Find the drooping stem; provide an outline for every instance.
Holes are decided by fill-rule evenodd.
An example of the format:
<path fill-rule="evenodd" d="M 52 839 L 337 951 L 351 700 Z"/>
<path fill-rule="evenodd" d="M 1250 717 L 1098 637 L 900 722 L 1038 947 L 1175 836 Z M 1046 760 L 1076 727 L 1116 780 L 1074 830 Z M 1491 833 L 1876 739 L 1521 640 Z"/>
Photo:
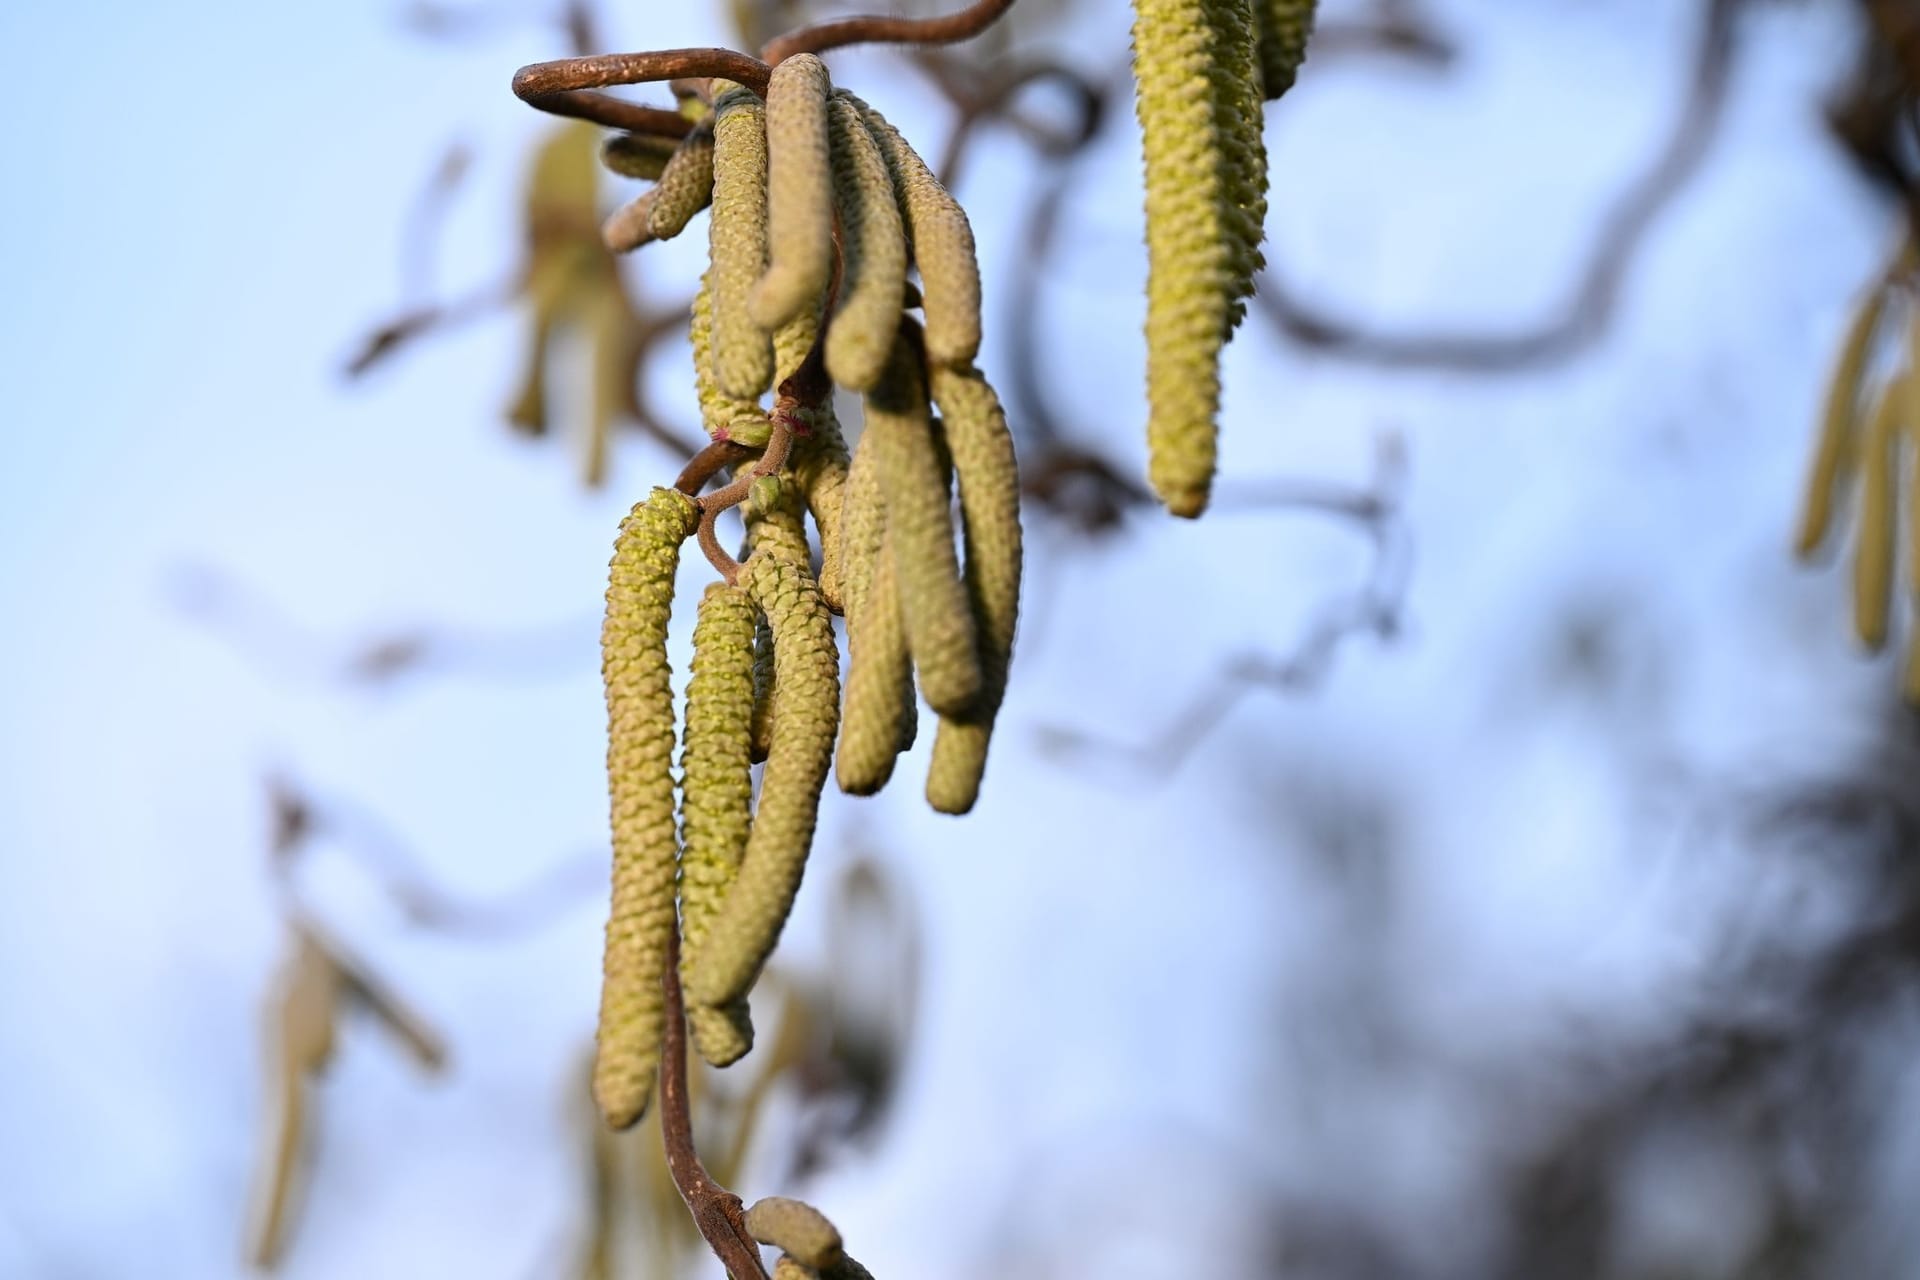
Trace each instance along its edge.
<path fill-rule="evenodd" d="M 689 1087 L 684 1003 L 679 976 L 680 933 L 677 921 L 669 933 L 663 980 L 665 1023 L 660 1090 L 661 1124 L 666 1162 L 676 1187 L 700 1231 L 733 1280 L 768 1280 L 757 1247 L 746 1227 L 743 1205 L 739 1197 L 713 1179 L 700 1160 L 693 1138 Z"/>

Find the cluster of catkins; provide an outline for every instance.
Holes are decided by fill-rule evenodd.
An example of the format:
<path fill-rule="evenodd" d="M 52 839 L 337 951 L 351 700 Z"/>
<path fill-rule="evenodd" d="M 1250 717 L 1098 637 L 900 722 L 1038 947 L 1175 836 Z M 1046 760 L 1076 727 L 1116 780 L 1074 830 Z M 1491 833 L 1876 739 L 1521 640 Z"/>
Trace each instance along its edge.
<path fill-rule="evenodd" d="M 663 1022 L 661 980 L 677 910 L 684 937 L 679 968 L 694 1045 L 707 1062 L 724 1067 L 752 1046 L 747 999 L 798 891 L 828 770 L 853 794 L 878 791 L 916 735 L 916 688 L 939 718 L 926 790 L 934 809 L 963 814 L 975 804 L 1011 653 L 1022 566 L 1014 446 L 996 395 L 973 364 L 980 342 L 980 283 L 967 216 L 881 114 L 831 83 L 822 61 L 803 53 L 773 67 L 765 98 L 722 79 L 683 106 L 698 122 L 672 149 L 638 135 L 612 138 L 602 155 L 620 173 L 657 176 L 656 185 L 606 221 L 604 237 L 619 249 L 676 234 L 710 204 L 710 264 L 692 311 L 692 340 L 702 417 L 712 438 L 743 446 L 734 484 L 746 487 L 747 550 L 739 567 L 708 545 L 728 579 L 709 585 L 699 607 L 676 782 L 674 721 L 666 642 L 680 548 L 697 530 L 709 544 L 714 512 L 680 489 L 657 488 L 625 519 L 615 548 L 603 638 L 615 863 L 594 1089 L 608 1123 L 624 1128 L 644 1113 L 657 1069 Z M 865 397 L 864 428 L 850 456 L 834 414 L 828 381 Z M 851 657 L 843 700 L 832 612 L 844 613 Z M 820 546 L 818 576 L 804 517 L 810 513 Z M 757 803 L 749 770 L 764 759 Z"/>
<path fill-rule="evenodd" d="M 1854 549 L 1854 627 L 1861 642 L 1876 653 L 1887 645 L 1895 586 L 1903 446 L 1910 472 L 1906 495 L 1908 591 L 1920 616 L 1920 306 L 1913 297 L 1916 253 L 1909 245 L 1875 288 L 1861 302 L 1846 333 L 1827 397 L 1795 547 L 1802 559 L 1816 555 L 1834 527 L 1836 511 L 1856 483 L 1858 528 Z M 1903 683 L 1906 700 L 1920 705 L 1920 618 L 1910 624 Z M 1886 377 L 1873 377 L 1889 338 L 1898 336 L 1897 371 Z"/>
<path fill-rule="evenodd" d="M 1241 320 L 1259 268 L 1268 183 L 1263 104 L 1290 89 L 1303 59 L 1315 12 L 1315 0 L 1134 0 L 1133 40 L 1137 114 L 1143 131 L 1149 264 L 1147 337 L 1150 483 L 1171 512 L 1196 517 L 1206 508 L 1216 467 L 1221 351 Z"/>

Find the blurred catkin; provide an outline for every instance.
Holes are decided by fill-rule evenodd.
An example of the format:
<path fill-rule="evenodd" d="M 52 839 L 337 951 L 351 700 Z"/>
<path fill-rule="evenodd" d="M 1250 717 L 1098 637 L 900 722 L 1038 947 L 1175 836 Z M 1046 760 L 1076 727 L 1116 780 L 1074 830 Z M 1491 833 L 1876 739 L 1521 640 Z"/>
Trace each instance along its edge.
<path fill-rule="evenodd" d="M 1214 71 L 1216 53 L 1211 0 L 1135 0 L 1133 35 L 1137 114 L 1143 130 L 1149 268 L 1147 314 L 1150 481 L 1172 513 L 1193 518 L 1205 510 L 1216 463 L 1216 421 L 1220 400 L 1219 355 L 1229 330 L 1240 251 Z"/>
<path fill-rule="evenodd" d="M 1854 575 L 1855 629 L 1862 643 L 1876 652 L 1886 644 L 1892 599 L 1897 519 L 1896 490 L 1901 426 L 1908 411 L 1917 373 L 1910 371 L 1883 388 L 1869 421 L 1863 445 L 1861 498 Z"/>
<path fill-rule="evenodd" d="M 677 838 L 673 782 L 674 711 L 666 644 L 679 548 L 698 523 L 695 502 L 677 490 L 657 488 L 623 520 L 611 564 L 602 637 L 604 682 L 609 719 L 608 767 L 613 852 L 612 905 L 607 928 L 594 1080 L 595 1099 L 609 1126 L 623 1129 L 638 1120 L 648 1104 L 660 1052 L 663 972 L 669 931 L 674 927 Z"/>
<path fill-rule="evenodd" d="M 792 320 L 824 295 L 833 266 L 833 193 L 828 120 L 830 81 L 826 66 L 813 54 L 802 54 L 781 61 L 772 71 L 767 96 L 769 265 L 747 299 L 753 321 L 769 333 Z"/>
<path fill-rule="evenodd" d="M 1816 552 L 1831 530 L 1837 495 L 1854 466 L 1858 450 L 1862 386 L 1875 335 L 1885 310 L 1885 291 L 1877 286 L 1858 306 L 1848 326 L 1827 393 L 1800 522 L 1795 537 L 1795 553 L 1804 558 Z"/>
<path fill-rule="evenodd" d="M 763 104 L 750 90 L 727 81 L 713 81 L 715 134 L 713 208 L 710 220 L 710 278 L 712 322 L 712 371 L 719 389 L 730 396 L 754 400 L 769 388 L 773 373 L 773 354 L 767 334 L 753 323 L 747 307 L 748 295 L 765 268 L 767 248 L 767 153 Z"/>
<path fill-rule="evenodd" d="M 1259 33 L 1258 54 L 1265 99 L 1279 99 L 1294 83 L 1305 57 L 1315 18 L 1316 0 L 1256 0 L 1255 9 Z"/>
<path fill-rule="evenodd" d="M 981 340 L 981 288 L 973 233 L 967 215 L 904 137 L 877 110 L 850 96 L 860 110 L 886 162 L 912 253 L 923 280 L 926 354 L 933 365 L 964 365 L 976 358 Z"/>
<path fill-rule="evenodd" d="M 745 1220 L 748 1231 L 758 1242 L 780 1249 L 809 1268 L 819 1269 L 837 1266 L 845 1255 L 840 1233 L 822 1213 L 811 1205 L 795 1199 L 775 1196 L 762 1199 L 746 1210 Z"/>
<path fill-rule="evenodd" d="M 609 136 L 601 145 L 601 159 L 607 170 L 625 177 L 657 182 L 677 147 L 677 140 L 645 134 L 622 133 Z"/>
<path fill-rule="evenodd" d="M 701 603 L 693 638 L 692 676 L 687 689 L 682 769 L 680 890 L 683 981 L 687 958 L 701 945 L 742 860 L 750 826 L 752 793 L 748 736 L 754 708 L 754 633 L 759 611 L 742 589 L 720 582 L 709 585 Z M 692 1006 L 687 1012 L 693 1040 L 703 1059 L 716 1066 L 727 1066 L 752 1048 L 752 1027 L 745 999 L 720 1009 Z"/>
<path fill-rule="evenodd" d="M 829 616 L 807 567 L 781 556 L 754 554 L 740 572 L 740 582 L 771 624 L 779 699 L 760 796 L 741 868 L 701 948 L 694 954 L 686 991 L 695 1003 L 720 1007 L 747 994 L 775 944 L 798 890 L 817 818 L 819 797 L 829 768 L 839 709 L 838 656 Z"/>
<path fill-rule="evenodd" d="M 843 268 L 839 297 L 828 326 L 824 353 L 827 370 L 837 384 L 861 392 L 875 387 L 885 369 L 900 319 L 907 257 L 904 227 L 884 159 L 857 106 L 845 95 L 836 93 L 830 101 L 831 159 L 835 200 L 841 227 Z"/>
<path fill-rule="evenodd" d="M 985 768 L 992 727 L 1005 691 L 1018 614 L 1022 568 L 1022 537 L 1019 519 L 1019 481 L 1013 441 L 997 396 L 976 368 L 933 368 L 930 388 L 942 415 L 945 438 L 959 486 L 965 551 L 964 580 L 975 629 L 980 679 L 979 696 L 964 713 L 940 717 L 926 787 L 928 803 L 939 812 L 966 814 L 975 804 Z"/>

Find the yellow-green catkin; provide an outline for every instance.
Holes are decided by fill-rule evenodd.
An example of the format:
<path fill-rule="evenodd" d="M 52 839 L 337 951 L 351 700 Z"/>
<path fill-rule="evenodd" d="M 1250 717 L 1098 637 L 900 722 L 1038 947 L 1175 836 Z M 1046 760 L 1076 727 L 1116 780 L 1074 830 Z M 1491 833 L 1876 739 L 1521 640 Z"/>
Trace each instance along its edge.
<path fill-rule="evenodd" d="M 809 1267 L 787 1254 L 783 1254 L 777 1259 L 771 1280 L 818 1280 L 820 1272 L 814 1268 Z"/>
<path fill-rule="evenodd" d="M 664 240 L 678 235 L 696 215 L 711 203 L 714 185 L 714 138 L 711 126 L 703 122 L 680 142 L 653 192 L 648 229 L 653 238 Z"/>
<path fill-rule="evenodd" d="M 598 1107 L 609 1126 L 625 1129 L 639 1119 L 648 1104 L 659 1059 L 662 1030 L 662 979 L 669 933 L 673 927 L 677 842 L 673 781 L 674 711 L 666 644 L 680 546 L 698 524 L 694 501 L 676 490 L 657 488 L 623 520 L 611 564 L 602 637 L 604 682 L 609 719 L 608 767 L 613 854 L 612 903 L 607 927 L 593 1088 Z"/>
<path fill-rule="evenodd" d="M 843 519 L 845 495 L 851 455 L 829 399 L 817 405 L 804 405 L 795 410 L 796 436 L 791 470 L 815 524 L 820 545 L 821 561 L 818 583 L 823 599 L 834 612 L 844 611 L 841 577 Z"/>
<path fill-rule="evenodd" d="M 870 795 L 880 791 L 890 779 L 899 755 L 910 749 L 918 728 L 913 677 L 892 543 L 884 539 L 856 626 L 853 614 L 848 619 L 849 662 L 841 728 L 835 762 L 837 784 L 847 794 Z"/>
<path fill-rule="evenodd" d="M 629 253 L 654 239 L 651 227 L 653 209 L 660 190 L 655 187 L 636 197 L 608 216 L 602 225 L 601 235 L 605 247 L 612 253 Z"/>
<path fill-rule="evenodd" d="M 744 860 L 707 938 L 695 954 L 686 985 L 693 1002 L 716 1008 L 746 996 L 774 947 L 800 884 L 817 817 L 819 798 L 830 764 L 839 704 L 838 655 L 829 614 L 806 567 L 778 555 L 753 555 L 741 570 L 740 582 L 770 622 L 774 640 L 779 698 L 769 754 Z"/>
<path fill-rule="evenodd" d="M 1236 328 L 1244 316 L 1245 300 L 1253 291 L 1253 277 L 1265 264 L 1260 250 L 1267 207 L 1267 158 L 1264 143 L 1264 105 L 1261 91 L 1255 19 L 1256 0 L 1210 0 L 1214 45 L 1212 77 L 1229 197 L 1227 220 L 1234 237 L 1234 274 L 1228 330 Z"/>
<path fill-rule="evenodd" d="M 583 452 L 582 471 L 585 484 L 597 488 L 605 482 L 612 432 L 618 421 L 630 411 L 632 400 L 634 321 L 631 303 L 622 289 L 600 290 L 587 323 L 592 336 L 593 388 L 591 410 Z"/>
<path fill-rule="evenodd" d="M 1900 430 L 1916 374 L 1910 371 L 1884 389 L 1870 418 L 1863 446 L 1861 497 L 1854 575 L 1855 628 L 1860 641 L 1875 652 L 1886 644 L 1891 605 L 1896 539 L 1896 493 Z"/>
<path fill-rule="evenodd" d="M 807 541 L 798 486 L 789 472 L 779 477 L 763 477 L 755 496 L 746 504 L 745 519 L 751 551 L 785 558 L 811 569 L 811 550 Z M 755 640 L 753 668 L 754 695 L 750 736 L 752 760 L 763 761 L 770 751 L 778 695 L 776 666 L 770 622 L 762 615 Z"/>
<path fill-rule="evenodd" d="M 622 133 L 607 137 L 602 144 L 600 154 L 603 165 L 612 172 L 625 177 L 657 182 L 677 147 L 677 140 L 648 134 Z"/>
<path fill-rule="evenodd" d="M 773 373 L 773 354 L 767 334 L 753 323 L 747 307 L 748 295 L 765 268 L 767 248 L 767 153 L 763 103 L 748 89 L 728 81 L 713 81 L 715 134 L 713 208 L 710 220 L 710 285 L 712 296 L 712 369 L 717 386 L 728 395 L 755 400 L 770 386 Z"/>
<path fill-rule="evenodd" d="M 922 277 L 926 352 L 931 365 L 966 365 L 976 358 L 981 340 L 981 289 L 974 237 L 966 213 L 907 141 L 879 112 L 854 98 L 886 162 L 915 263 Z"/>
<path fill-rule="evenodd" d="M 880 486 L 876 437 L 864 434 L 853 453 L 843 504 L 843 587 L 849 662 L 841 729 L 835 764 L 838 785 L 849 794 L 873 794 L 890 778 L 897 755 L 910 748 L 917 728 L 914 690 L 891 550 L 886 541 L 884 499 Z"/>
<path fill-rule="evenodd" d="M 812 53 L 784 59 L 772 69 L 767 95 L 769 265 L 749 296 L 749 308 L 754 322 L 769 333 L 792 320 L 824 296 L 833 270 L 833 191 L 830 160 L 828 107 L 831 84 L 826 66 Z"/>
<path fill-rule="evenodd" d="M 704 426 L 710 437 L 716 441 L 729 440 L 755 447 L 765 446 L 772 430 L 767 415 L 756 399 L 730 395 L 721 388 L 713 373 L 712 354 L 713 297 L 710 281 L 712 274 L 711 268 L 702 278 L 691 307 L 689 334 L 695 372 L 695 388 Z"/>
<path fill-rule="evenodd" d="M 881 381 L 866 398 L 866 434 L 873 439 L 885 512 L 886 539 L 891 548 L 910 651 L 922 695 L 943 716 L 967 713 L 981 689 L 981 678 L 973 619 L 956 554 L 947 467 L 933 429 L 916 333 L 903 329 Z"/>
<path fill-rule="evenodd" d="M 753 660 L 757 608 L 742 589 L 723 583 L 713 583 L 703 597 L 693 638 L 692 676 L 688 685 L 682 753 L 681 852 L 679 882 L 683 974 L 689 957 L 701 945 L 741 862 L 750 827 L 752 792 L 748 737 L 754 705 Z M 719 1009 L 692 1006 L 687 1012 L 694 1045 L 705 1061 L 724 1067 L 743 1056 L 752 1047 L 752 1024 L 745 999 Z"/>
<path fill-rule="evenodd" d="M 926 787 L 927 800 L 938 812 L 966 814 L 976 802 L 985 767 L 993 724 L 1004 695 L 1017 622 L 1022 568 L 1022 537 L 1019 516 L 1019 483 L 1014 445 L 997 395 L 976 369 L 933 368 L 930 388 L 942 415 L 945 438 L 959 487 L 965 552 L 964 579 L 975 627 L 980 679 L 979 697 L 963 714 L 940 717 Z"/>
<path fill-rule="evenodd" d="M 1847 328 L 1828 389 L 1794 547 L 1797 556 L 1808 558 L 1818 550 L 1832 528 L 1836 499 L 1855 463 L 1861 414 L 1861 388 L 1885 304 L 1885 290 L 1877 286 L 1858 306 Z"/>
<path fill-rule="evenodd" d="M 1229 331 L 1238 251 L 1230 212 L 1232 202 L 1213 76 L 1214 38 L 1210 0 L 1136 0 L 1133 33 L 1136 109 L 1143 131 L 1149 269 L 1147 318 L 1150 481 L 1171 512 L 1191 518 L 1205 510 L 1216 465 L 1220 351 Z"/>
<path fill-rule="evenodd" d="M 745 1221 L 748 1232 L 755 1240 L 783 1251 L 807 1267 L 818 1269 L 836 1266 L 843 1260 L 844 1252 L 841 1234 L 822 1213 L 811 1205 L 795 1199 L 775 1196 L 762 1199 L 746 1210 Z"/>
<path fill-rule="evenodd" d="M 899 323 L 907 261 L 905 234 L 891 179 L 879 147 L 855 104 L 847 96 L 836 93 L 830 101 L 831 168 L 842 237 L 843 271 L 838 301 L 828 326 L 824 352 L 827 370 L 837 384 L 859 392 L 869 390 L 881 380 Z"/>
<path fill-rule="evenodd" d="M 1256 0 L 1255 11 L 1259 34 L 1258 51 L 1262 85 L 1266 100 L 1278 99 L 1294 84 L 1300 67 L 1304 61 L 1315 18 L 1316 0 Z"/>

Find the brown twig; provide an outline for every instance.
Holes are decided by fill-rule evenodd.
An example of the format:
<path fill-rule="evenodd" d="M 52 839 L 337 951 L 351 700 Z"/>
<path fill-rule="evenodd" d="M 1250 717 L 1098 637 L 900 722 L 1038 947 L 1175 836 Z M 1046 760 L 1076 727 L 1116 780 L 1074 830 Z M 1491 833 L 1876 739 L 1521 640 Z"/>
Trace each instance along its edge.
<path fill-rule="evenodd" d="M 762 456 L 755 465 L 721 488 L 697 500 L 702 514 L 697 533 L 698 543 L 709 561 L 729 584 L 736 582 L 741 565 L 719 544 L 715 524 L 720 514 L 744 501 L 750 492 L 754 481 L 763 476 L 776 473 L 784 466 L 791 448 L 793 430 L 790 405 L 784 410 L 778 402 L 771 418 L 771 434 Z"/>
<path fill-rule="evenodd" d="M 663 978 L 665 1023 L 660 1080 L 661 1127 L 668 1170 L 698 1229 L 733 1280 L 767 1280 L 757 1244 L 747 1230 L 742 1200 L 711 1177 L 699 1158 L 692 1131 L 683 998 L 679 977 L 680 930 L 677 921 L 669 931 Z"/>
<path fill-rule="evenodd" d="M 676 113 L 657 108 L 641 108 L 603 94 L 585 92 L 606 87 L 698 77 L 735 80 L 764 97 L 770 72 L 768 64 L 738 51 L 709 47 L 598 55 L 541 62 L 521 67 L 513 76 L 512 88 L 517 97 L 542 110 L 587 119 L 598 119 L 585 111 L 607 109 L 607 104 L 663 117 L 672 116 L 686 126 L 673 136 L 682 136 L 692 126 Z M 658 128 L 642 128 L 653 133 Z"/>
<path fill-rule="evenodd" d="M 769 41 L 761 51 L 762 61 L 769 66 L 801 53 L 820 53 L 857 44 L 890 43 L 912 43 L 920 46 L 952 43 L 972 38 L 988 28 L 1011 8 L 1015 0 L 976 0 L 963 11 L 941 17 L 919 18 L 867 15 L 832 20 L 797 29 Z"/>
<path fill-rule="evenodd" d="M 1703 163 L 1723 113 L 1732 64 L 1734 18 L 1742 0 L 1710 0 L 1689 93 L 1673 131 L 1647 170 L 1630 183 L 1606 218 L 1572 300 L 1558 317 L 1514 334 L 1434 333 L 1385 333 L 1324 313 L 1293 295 L 1275 266 L 1273 248 L 1253 300 L 1262 315 L 1294 341 L 1346 360 L 1387 368 L 1449 369 L 1483 374 L 1519 371 L 1566 360 L 1582 352 L 1610 328 L 1626 272 L 1660 213 L 1674 201 Z"/>
<path fill-rule="evenodd" d="M 674 487 L 684 494 L 697 498 L 701 490 L 719 471 L 731 467 L 752 452 L 750 447 L 731 440 L 716 440 L 704 447 L 688 462 L 674 482 Z"/>

